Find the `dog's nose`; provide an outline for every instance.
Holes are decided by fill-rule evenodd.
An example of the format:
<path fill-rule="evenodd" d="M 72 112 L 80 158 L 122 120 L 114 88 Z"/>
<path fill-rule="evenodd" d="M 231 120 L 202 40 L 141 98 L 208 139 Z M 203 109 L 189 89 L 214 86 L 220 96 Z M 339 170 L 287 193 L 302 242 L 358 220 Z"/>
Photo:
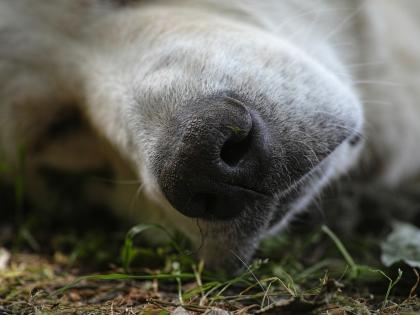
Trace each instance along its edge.
<path fill-rule="evenodd" d="M 236 216 L 247 207 L 252 207 L 259 200 L 265 197 L 264 192 L 260 191 L 259 184 L 265 175 L 270 159 L 270 140 L 263 120 L 257 113 L 252 111 L 242 102 L 230 97 L 224 96 L 204 99 L 189 107 L 188 113 L 181 114 L 176 121 L 172 135 L 176 140 L 172 147 L 166 149 L 168 157 L 162 161 L 162 165 L 158 178 L 161 189 L 174 208 L 188 216 L 209 219 L 228 219 Z"/>

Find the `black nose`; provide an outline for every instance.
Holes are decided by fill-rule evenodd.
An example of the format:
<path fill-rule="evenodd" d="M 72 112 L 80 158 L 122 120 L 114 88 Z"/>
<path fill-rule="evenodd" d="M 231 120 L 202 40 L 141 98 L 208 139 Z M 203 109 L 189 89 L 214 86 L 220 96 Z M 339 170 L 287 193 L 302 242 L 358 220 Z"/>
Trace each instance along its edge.
<path fill-rule="evenodd" d="M 163 192 L 172 205 L 179 211 L 188 216 L 209 219 L 228 219 L 236 216 L 247 207 L 252 207 L 257 202 L 267 197 L 259 185 L 266 174 L 270 161 L 270 139 L 263 120 L 257 113 L 252 111 L 242 102 L 230 97 L 220 96 L 200 100 L 189 106 L 187 112 L 179 113 L 169 129 L 171 131 L 169 137 L 174 138 L 174 142 L 162 149 L 162 158 L 158 163 L 158 181 Z"/>

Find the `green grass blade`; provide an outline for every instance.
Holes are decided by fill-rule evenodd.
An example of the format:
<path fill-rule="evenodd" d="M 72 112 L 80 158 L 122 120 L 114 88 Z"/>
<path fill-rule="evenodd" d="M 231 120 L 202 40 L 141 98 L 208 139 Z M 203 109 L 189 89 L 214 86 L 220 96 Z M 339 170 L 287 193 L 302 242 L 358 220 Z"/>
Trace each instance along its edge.
<path fill-rule="evenodd" d="M 167 236 L 170 241 L 171 245 L 181 254 L 183 253 L 182 250 L 176 243 L 173 236 L 163 227 L 159 225 L 155 224 L 138 224 L 130 229 L 127 233 L 124 241 L 124 245 L 122 251 L 122 262 L 124 271 L 128 273 L 133 259 L 135 255 L 134 242 L 135 237 L 144 232 L 151 229 L 157 229 L 163 232 Z"/>
<path fill-rule="evenodd" d="M 356 264 L 351 256 L 343 244 L 333 231 L 330 229 L 325 225 L 323 225 L 321 229 L 334 243 L 337 248 L 343 257 L 350 268 L 350 277 L 352 278 L 356 278 L 359 272 L 357 264 Z"/>

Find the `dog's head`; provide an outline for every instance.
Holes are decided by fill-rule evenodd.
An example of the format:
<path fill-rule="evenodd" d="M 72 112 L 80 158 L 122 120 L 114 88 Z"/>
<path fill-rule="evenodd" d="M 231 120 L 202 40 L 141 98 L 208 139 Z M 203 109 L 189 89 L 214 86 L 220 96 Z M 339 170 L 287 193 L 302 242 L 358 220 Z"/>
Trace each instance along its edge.
<path fill-rule="evenodd" d="M 332 54 L 327 54 L 322 61 L 288 41 L 256 27 L 203 13 L 192 11 L 159 7 L 144 9 L 113 22 L 131 29 L 118 37 L 119 48 L 96 58 L 96 65 L 111 60 L 97 74 L 95 96 L 113 96 L 101 100 L 103 108 L 113 107 L 115 116 L 105 113 L 90 116 L 107 117 L 106 133 L 136 164 L 146 192 L 165 208 L 168 216 L 177 211 L 190 218 L 198 221 L 202 228 L 205 242 L 202 255 L 212 264 L 219 265 L 235 259 L 231 251 L 246 260 L 261 237 L 269 231 L 281 228 L 293 213 L 304 208 L 314 195 L 332 178 L 349 168 L 360 150 L 360 134 L 363 120 L 361 106 L 354 92 L 338 74 L 339 64 Z M 135 22 L 143 25 L 134 28 Z"/>

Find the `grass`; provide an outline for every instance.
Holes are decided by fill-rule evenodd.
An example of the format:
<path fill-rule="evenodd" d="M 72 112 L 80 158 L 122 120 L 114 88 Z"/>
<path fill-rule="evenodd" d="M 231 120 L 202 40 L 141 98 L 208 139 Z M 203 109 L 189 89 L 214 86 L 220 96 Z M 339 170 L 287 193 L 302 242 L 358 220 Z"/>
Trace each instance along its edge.
<path fill-rule="evenodd" d="M 237 275 L 227 275 L 222 272 L 208 271 L 204 263 L 195 259 L 186 240 L 181 235 L 172 235 L 160 226 L 142 224 L 129 228 L 101 209 L 82 210 L 83 220 L 72 211 L 64 211 L 58 216 L 53 213 L 40 213 L 38 209 L 31 209 L 24 200 L 23 176 L 16 179 L 14 189 L 0 187 L 0 199 L 4 202 L 1 210 L 4 216 L 0 221 L 0 243 L 12 253 L 11 260 L 4 268 L 0 268 L 0 314 L 169 314 L 180 307 L 193 314 L 201 314 L 212 308 L 222 309 L 237 314 L 389 314 L 420 315 L 420 300 L 417 296 L 420 279 L 418 271 L 402 264 L 386 269 L 379 260 L 381 234 L 355 233 L 346 236 L 338 234 L 325 225 L 317 225 L 308 232 L 308 225 L 298 225 L 289 232 L 263 241 L 253 262 L 244 265 L 243 272 Z M 165 235 L 168 241 L 166 245 L 148 246 L 143 237 L 143 232 L 151 231 Z M 8 168 L 0 163 L 0 171 L 7 172 Z M 14 209 L 20 210 L 17 218 Z"/>
<path fill-rule="evenodd" d="M 14 253 L 11 263 L 5 270 L 0 271 L 0 314 L 68 314 L 71 310 L 84 314 L 144 314 L 168 314 L 180 305 L 186 310 L 201 314 L 212 306 L 241 314 L 278 314 L 282 312 L 290 314 L 420 314 L 420 301 L 413 290 L 416 283 L 415 273 L 408 268 L 403 271 L 397 268 L 397 275 L 392 275 L 395 270 L 359 265 L 340 239 L 326 226 L 300 239 L 284 236 L 266 240 L 261 246 L 259 255 L 269 257 L 274 246 L 281 252 L 287 250 L 286 254 L 278 258 L 257 259 L 240 274 L 234 277 L 206 271 L 204 264 L 196 261 L 183 249 L 173 247 L 173 241 L 162 247 L 154 248 L 135 245 L 134 238 L 147 229 L 161 227 L 140 225 L 131 229 L 120 242 L 122 249 L 114 248 L 116 254 L 119 250 L 123 253 L 116 259 L 109 261 L 108 272 L 97 273 L 91 272 L 82 276 L 81 261 L 70 262 L 71 253 L 52 256 L 47 255 Z M 304 262 L 308 255 L 319 254 L 320 246 L 323 250 L 322 256 L 315 265 Z M 142 265 L 143 255 L 160 262 L 153 269 Z M 95 262 L 91 260 L 89 268 L 95 269 Z M 398 286 L 403 278 L 408 284 Z M 127 256 L 127 251 L 136 254 Z M 124 272 L 124 266 L 128 268 L 129 272 Z"/>

